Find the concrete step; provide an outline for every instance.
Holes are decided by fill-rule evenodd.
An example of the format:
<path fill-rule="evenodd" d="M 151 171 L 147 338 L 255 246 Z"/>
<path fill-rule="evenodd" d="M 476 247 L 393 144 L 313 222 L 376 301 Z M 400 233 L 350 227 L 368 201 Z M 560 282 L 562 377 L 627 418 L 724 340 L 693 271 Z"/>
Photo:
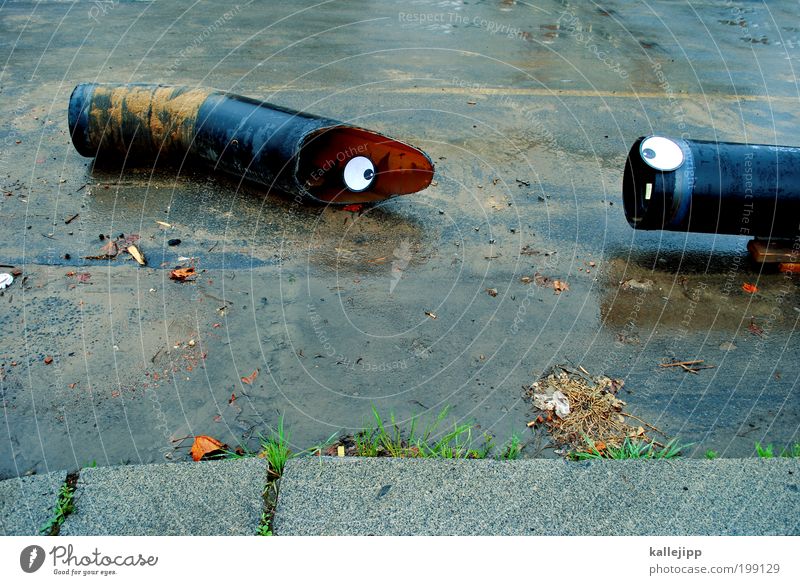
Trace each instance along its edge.
<path fill-rule="evenodd" d="M 67 472 L 63 471 L 4 480 L 0 482 L 0 535 L 39 535 L 42 528 L 52 516 L 53 510 L 57 501 L 58 493 L 66 478 Z"/>
<path fill-rule="evenodd" d="M 81 471 L 75 495 L 75 510 L 67 519 L 61 528 L 60 535 L 254 535 L 258 528 L 263 507 L 262 495 L 266 481 L 267 463 L 263 459 L 249 458 L 236 460 L 110 467 L 85 469 Z"/>
<path fill-rule="evenodd" d="M 572 462 L 560 460 L 477 461 L 374 458 L 320 458 L 291 459 L 281 481 L 274 526 L 275 535 L 737 535 L 797 535 L 800 531 L 800 461 L 793 459 L 746 459 Z"/>

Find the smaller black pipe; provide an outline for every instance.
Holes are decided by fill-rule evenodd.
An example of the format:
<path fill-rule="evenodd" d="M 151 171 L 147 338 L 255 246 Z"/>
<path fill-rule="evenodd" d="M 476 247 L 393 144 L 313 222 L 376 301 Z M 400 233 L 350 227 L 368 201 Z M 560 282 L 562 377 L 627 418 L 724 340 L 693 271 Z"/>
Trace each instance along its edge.
<path fill-rule="evenodd" d="M 641 137 L 632 145 L 626 163 L 623 181 L 623 202 L 627 220 L 634 229 L 730 234 L 790 240 L 800 234 L 800 147 L 703 141 L 670 138 L 675 154 L 679 148 L 682 162 L 675 170 L 659 170 L 653 151 L 642 152 L 642 143 L 652 137 Z"/>

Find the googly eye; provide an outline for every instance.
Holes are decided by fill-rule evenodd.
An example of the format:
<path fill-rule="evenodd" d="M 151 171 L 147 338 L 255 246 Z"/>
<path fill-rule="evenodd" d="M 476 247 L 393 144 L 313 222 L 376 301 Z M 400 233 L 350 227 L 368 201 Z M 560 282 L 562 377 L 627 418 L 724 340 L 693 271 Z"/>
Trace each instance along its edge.
<path fill-rule="evenodd" d="M 358 156 L 350 159 L 345 166 L 343 173 L 343 179 L 346 186 L 350 191 L 357 192 L 361 192 L 369 188 L 374 181 L 376 175 L 374 166 L 368 157 Z"/>
<path fill-rule="evenodd" d="M 642 159 L 649 166 L 654 169 L 661 171 L 673 171 L 680 167 L 684 161 L 684 155 L 678 143 L 669 138 L 658 136 L 651 136 L 642 141 L 639 148 Z"/>

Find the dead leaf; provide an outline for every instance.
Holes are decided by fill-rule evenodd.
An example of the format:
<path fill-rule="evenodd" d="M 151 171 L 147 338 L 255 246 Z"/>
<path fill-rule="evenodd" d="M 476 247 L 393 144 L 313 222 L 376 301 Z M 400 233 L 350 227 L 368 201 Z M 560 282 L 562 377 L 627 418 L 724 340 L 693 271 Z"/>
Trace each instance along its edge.
<path fill-rule="evenodd" d="M 257 377 L 259 373 L 259 369 L 256 369 L 250 376 L 246 376 L 241 378 L 241 381 L 246 384 L 251 385 L 252 385 L 254 381 Z"/>
<path fill-rule="evenodd" d="M 119 252 L 119 249 L 115 241 L 111 240 L 100 249 L 100 255 L 89 256 L 83 257 L 86 259 L 96 260 L 100 260 L 115 259 Z"/>
<path fill-rule="evenodd" d="M 181 268 L 177 268 L 171 271 L 170 278 L 177 281 L 182 282 L 189 280 L 196 274 L 194 267 L 183 267 Z"/>
<path fill-rule="evenodd" d="M 121 235 L 116 241 L 120 251 L 127 251 L 128 247 L 138 241 L 139 241 L 140 237 L 138 234 L 129 234 L 125 235 Z"/>
<path fill-rule="evenodd" d="M 204 435 L 200 435 L 195 437 L 190 453 L 194 461 L 200 461 L 205 456 L 225 448 L 225 445 L 212 437 Z"/>
<path fill-rule="evenodd" d="M 748 329 L 751 333 L 759 337 L 762 337 L 764 332 L 763 328 L 761 327 L 752 320 L 751 319 Z"/>
<path fill-rule="evenodd" d="M 749 283 L 746 282 L 742 284 L 742 290 L 750 294 L 754 294 L 758 292 L 758 288 L 756 285 Z"/>
<path fill-rule="evenodd" d="M 487 288 L 486 291 L 490 296 L 495 297 L 499 294 L 498 293 L 497 289 L 491 288 Z"/>
<path fill-rule="evenodd" d="M 237 398 L 235 394 L 236 393 L 232 393 L 230 399 L 229 397 L 228 404 L 230 405 L 234 403 Z"/>
<path fill-rule="evenodd" d="M 135 245 L 131 244 L 127 246 L 127 252 L 135 259 L 137 263 L 143 266 L 147 264 L 144 256 Z"/>
<path fill-rule="evenodd" d="M 553 283 L 553 287 L 555 294 L 559 294 L 562 292 L 569 290 L 569 286 L 566 281 L 554 280 Z"/>
<path fill-rule="evenodd" d="M 520 278 L 520 282 L 524 284 L 528 284 L 532 282 L 534 280 L 530 277 L 528 276 L 524 276 Z"/>
<path fill-rule="evenodd" d="M 119 251 L 118 247 L 115 241 L 110 241 L 100 249 L 101 253 L 108 258 L 112 258 L 116 257 Z"/>

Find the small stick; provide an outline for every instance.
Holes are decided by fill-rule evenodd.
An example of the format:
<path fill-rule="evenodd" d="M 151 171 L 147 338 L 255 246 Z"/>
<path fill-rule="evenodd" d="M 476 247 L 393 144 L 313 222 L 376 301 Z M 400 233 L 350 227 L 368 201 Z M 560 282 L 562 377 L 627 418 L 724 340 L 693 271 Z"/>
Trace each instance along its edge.
<path fill-rule="evenodd" d="M 79 213 L 75 213 L 74 215 L 64 220 L 65 225 L 66 224 L 69 224 L 74 220 L 79 217 L 80 214 Z"/>
<path fill-rule="evenodd" d="M 682 369 L 688 372 L 690 372 L 694 374 L 697 374 L 698 373 L 696 369 L 693 369 L 683 364 L 679 364 Z"/>
<path fill-rule="evenodd" d="M 704 360 L 694 360 L 678 362 L 661 363 L 659 366 L 662 367 L 688 366 L 696 364 L 700 364 L 704 362 Z"/>
<path fill-rule="evenodd" d="M 631 418 L 638 421 L 647 427 L 665 436 L 667 435 L 662 431 L 656 427 L 650 424 L 638 417 L 629 413 L 621 412 L 623 416 Z"/>

